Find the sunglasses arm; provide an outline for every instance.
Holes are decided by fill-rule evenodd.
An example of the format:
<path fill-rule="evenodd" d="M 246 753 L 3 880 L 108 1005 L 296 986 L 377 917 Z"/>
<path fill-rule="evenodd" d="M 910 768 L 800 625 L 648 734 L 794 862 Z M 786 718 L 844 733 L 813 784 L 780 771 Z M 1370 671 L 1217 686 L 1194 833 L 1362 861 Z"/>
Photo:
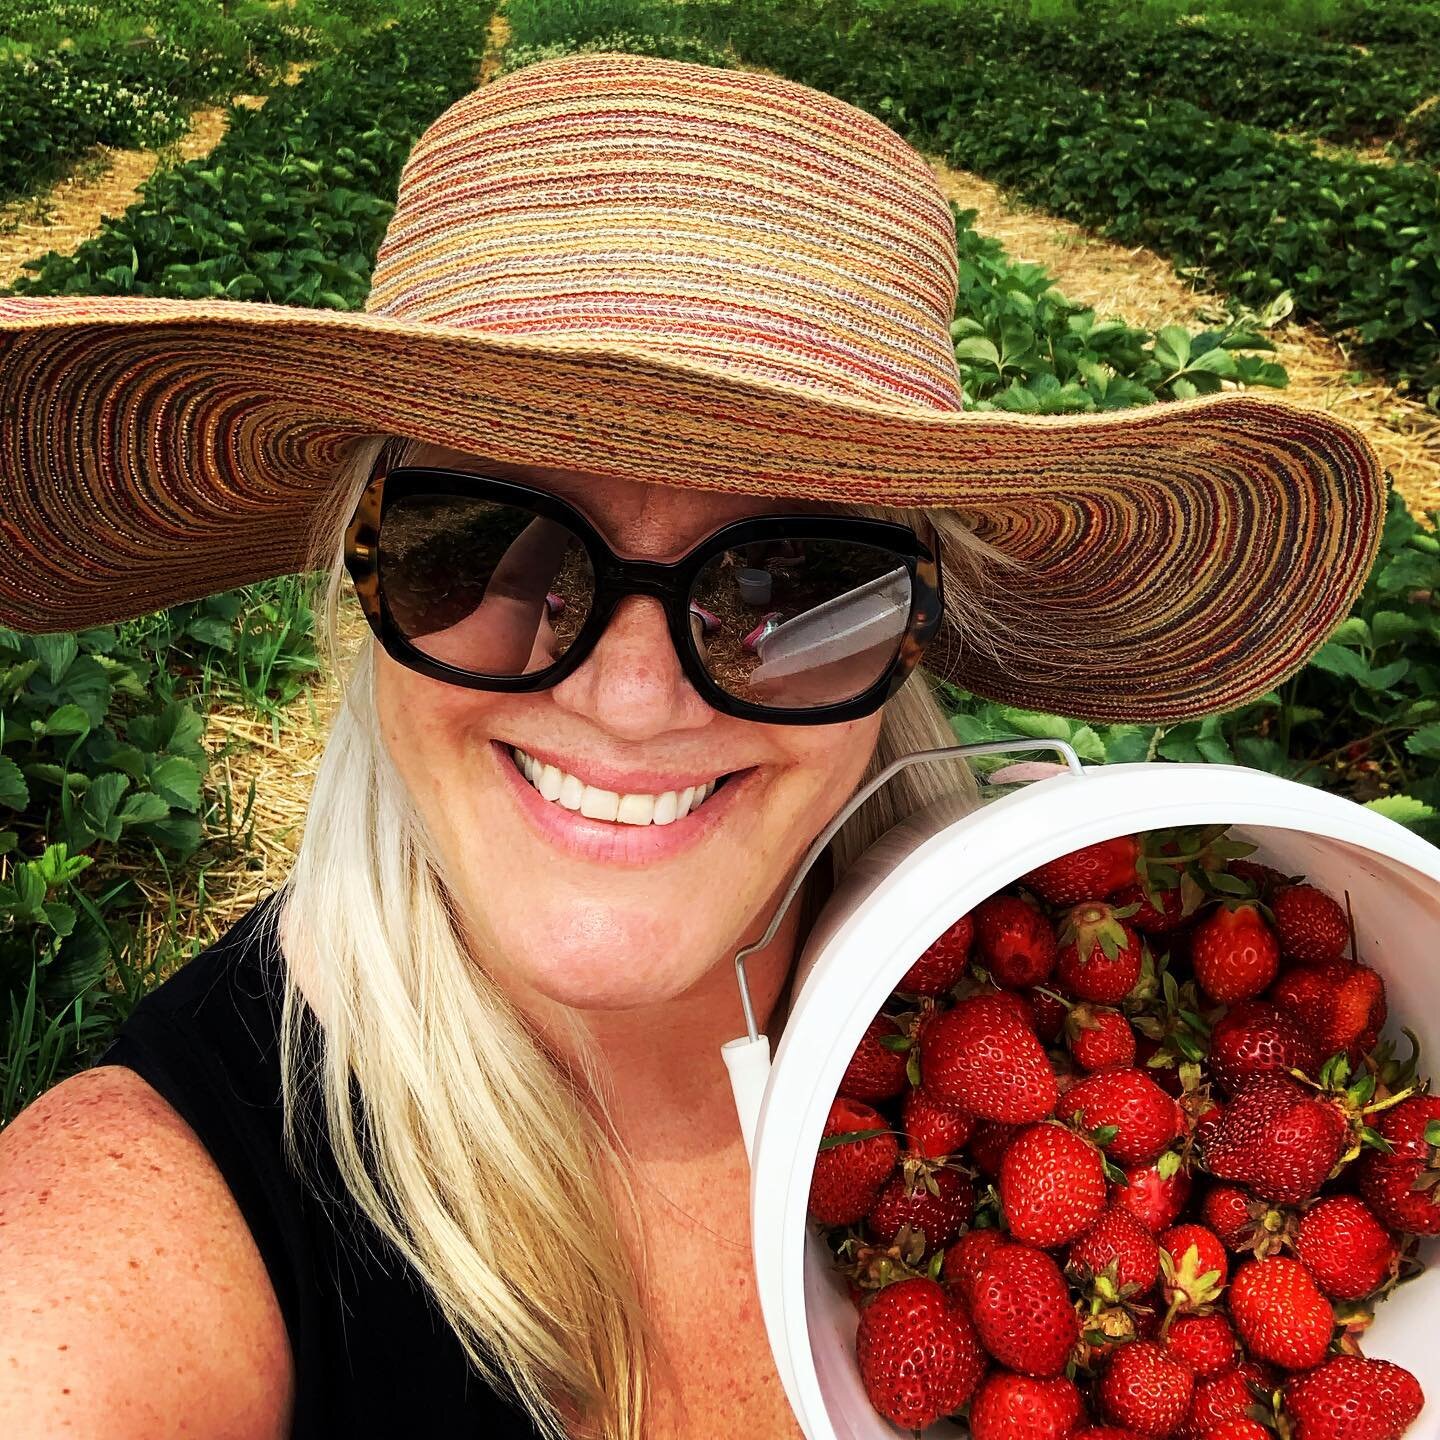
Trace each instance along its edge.
<path fill-rule="evenodd" d="M 1085 773 L 1076 751 L 1064 740 L 1017 738 L 971 745 L 938 747 L 899 757 L 859 789 L 847 802 L 820 833 L 803 858 L 761 938 L 737 952 L 734 963 L 747 1034 L 722 1045 L 721 1054 L 729 1073 L 747 1153 L 752 1152 L 754 1132 L 770 1071 L 771 1055 L 769 1037 L 759 1033 L 745 971 L 746 959 L 770 944 L 807 876 L 839 829 L 866 800 L 904 769 L 922 762 L 954 762 L 985 755 L 1039 751 L 1059 752 L 1071 773 L 1083 777 Z"/>

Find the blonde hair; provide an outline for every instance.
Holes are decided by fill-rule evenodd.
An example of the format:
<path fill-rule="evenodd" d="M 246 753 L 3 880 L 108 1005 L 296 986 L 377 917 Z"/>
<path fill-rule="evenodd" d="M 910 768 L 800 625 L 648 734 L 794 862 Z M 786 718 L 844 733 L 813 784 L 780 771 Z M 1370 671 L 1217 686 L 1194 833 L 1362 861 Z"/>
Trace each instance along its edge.
<path fill-rule="evenodd" d="M 286 921 L 281 1063 L 286 1142 L 293 1163 L 304 1171 L 317 1145 L 326 1145 L 356 1206 L 416 1272 L 485 1381 L 514 1397 L 546 1435 L 641 1440 L 654 1377 L 670 1371 L 641 1303 L 644 1257 L 627 1253 L 617 1205 L 634 1208 L 622 1145 L 607 1118 L 604 1063 L 586 1052 L 577 1026 L 579 1073 L 560 1062 L 467 951 L 438 855 L 382 741 L 373 704 L 373 640 L 367 636 L 331 725 L 294 867 L 281 888 Z M 974 779 L 959 765 L 909 768 L 849 820 L 830 848 L 837 873 L 901 816 L 957 788 L 974 795 Z M 339 537 L 383 441 L 361 442 L 318 520 L 311 542 L 315 568 L 326 573 L 322 617 L 334 661 L 338 606 L 346 580 Z M 932 513 L 944 545 L 947 621 L 966 636 L 1001 637 L 977 598 L 989 555 L 956 516 Z M 953 732 L 923 672 L 917 671 L 886 707 L 869 774 L 908 750 L 953 744 Z M 302 1120 L 307 1085 L 317 1092 L 325 1130 L 313 1134 Z M 304 1026 L 307 993 L 324 1019 L 323 1030 Z"/>

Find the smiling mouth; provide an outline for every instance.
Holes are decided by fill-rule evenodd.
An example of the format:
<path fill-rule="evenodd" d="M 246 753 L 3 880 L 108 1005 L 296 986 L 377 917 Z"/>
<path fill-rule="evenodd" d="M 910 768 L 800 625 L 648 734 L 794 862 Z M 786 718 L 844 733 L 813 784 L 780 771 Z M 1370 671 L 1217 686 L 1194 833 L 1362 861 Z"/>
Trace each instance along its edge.
<path fill-rule="evenodd" d="M 703 784 L 657 793 L 619 793 L 588 785 L 578 777 L 554 765 L 542 762 L 515 746 L 508 746 L 508 751 L 517 769 L 544 800 L 591 819 L 635 826 L 668 825 L 682 819 L 697 809 L 738 772 L 730 772 Z"/>

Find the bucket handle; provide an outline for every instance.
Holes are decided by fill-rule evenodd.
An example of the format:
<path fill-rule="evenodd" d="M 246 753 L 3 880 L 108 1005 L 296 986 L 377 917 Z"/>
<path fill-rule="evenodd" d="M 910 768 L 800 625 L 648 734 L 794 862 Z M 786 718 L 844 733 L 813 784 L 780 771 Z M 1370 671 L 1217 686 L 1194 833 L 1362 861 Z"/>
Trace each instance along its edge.
<path fill-rule="evenodd" d="M 854 794 L 819 834 L 802 860 L 762 936 L 736 954 L 734 963 L 747 1032 L 745 1040 L 730 1044 L 756 1043 L 763 1038 L 759 1035 L 745 971 L 745 962 L 750 955 L 762 949 L 772 941 L 805 879 L 835 834 L 856 810 L 900 771 L 920 762 L 964 760 L 970 757 L 1016 752 L 1053 751 L 1061 754 L 1071 774 L 1084 777 L 1085 772 L 1077 753 L 1068 742 L 1056 739 L 1018 737 L 998 741 L 926 749 L 897 758 Z"/>

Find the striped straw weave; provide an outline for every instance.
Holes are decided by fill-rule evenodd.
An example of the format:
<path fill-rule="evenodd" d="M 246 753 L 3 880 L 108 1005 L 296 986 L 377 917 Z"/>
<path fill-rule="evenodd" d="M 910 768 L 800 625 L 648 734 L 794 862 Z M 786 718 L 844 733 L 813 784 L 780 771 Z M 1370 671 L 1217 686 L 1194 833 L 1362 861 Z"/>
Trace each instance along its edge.
<path fill-rule="evenodd" d="M 302 566 L 310 523 L 356 436 L 399 433 L 501 461 L 770 496 L 962 509 L 980 535 L 1023 564 L 998 573 L 995 603 L 1032 638 L 1035 655 L 996 660 L 953 630 L 931 651 L 932 666 L 982 695 L 1092 719 L 1170 720 L 1236 705 L 1292 674 L 1347 612 L 1375 553 L 1383 507 L 1382 471 L 1364 436 L 1332 416 L 1241 393 L 1075 418 L 963 412 L 949 329 L 957 281 L 953 221 L 927 164 L 879 121 L 834 98 L 777 77 L 631 55 L 591 53 L 522 68 L 457 102 L 419 140 L 407 164 L 363 314 L 239 302 L 0 297 L 0 623 L 28 630 L 72 628 L 123 618 Z"/>

